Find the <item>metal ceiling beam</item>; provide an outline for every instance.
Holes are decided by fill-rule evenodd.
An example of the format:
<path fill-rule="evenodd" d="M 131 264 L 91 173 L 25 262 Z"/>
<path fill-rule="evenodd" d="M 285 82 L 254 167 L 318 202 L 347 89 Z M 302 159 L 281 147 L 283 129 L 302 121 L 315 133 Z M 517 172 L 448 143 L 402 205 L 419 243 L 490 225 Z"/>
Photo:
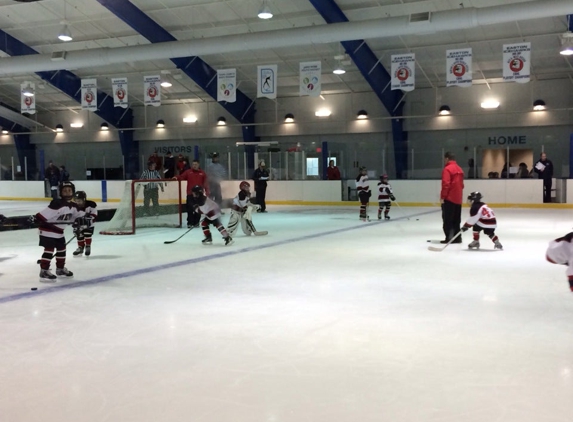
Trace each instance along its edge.
<path fill-rule="evenodd" d="M 408 162 L 407 149 L 407 134 L 403 128 L 403 119 L 399 119 L 403 112 L 402 91 L 390 90 L 391 76 L 364 40 L 341 41 L 341 43 L 347 53 L 358 68 L 360 72 L 384 106 L 390 115 L 398 118 L 392 119 L 392 127 L 396 175 L 399 179 L 406 175 Z M 334 0 L 309 0 L 314 7 L 328 24 L 348 22 L 348 19 Z"/>
<path fill-rule="evenodd" d="M 177 41 L 175 37 L 128 0 L 96 0 L 102 5 L 127 24 L 154 44 Z M 198 56 L 185 56 L 187 57 L 170 58 L 173 63 L 214 99 L 217 100 L 217 72 Z M 236 95 L 236 102 L 232 103 L 222 102 L 221 106 L 242 124 L 248 125 L 255 122 L 255 102 L 237 88 Z M 251 125 L 243 127 L 243 135 L 244 141 L 255 141 L 255 127 Z"/>

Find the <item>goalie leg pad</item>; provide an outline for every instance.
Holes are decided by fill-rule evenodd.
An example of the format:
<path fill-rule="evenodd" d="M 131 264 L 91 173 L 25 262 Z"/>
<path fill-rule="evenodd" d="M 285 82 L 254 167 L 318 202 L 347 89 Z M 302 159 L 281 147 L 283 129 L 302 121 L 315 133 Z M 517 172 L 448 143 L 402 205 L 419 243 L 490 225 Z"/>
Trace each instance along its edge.
<path fill-rule="evenodd" d="M 234 236 L 234 235 L 238 228 L 240 220 L 241 220 L 241 214 L 235 210 L 231 210 L 231 215 L 229 221 L 227 230 L 230 236 Z"/>

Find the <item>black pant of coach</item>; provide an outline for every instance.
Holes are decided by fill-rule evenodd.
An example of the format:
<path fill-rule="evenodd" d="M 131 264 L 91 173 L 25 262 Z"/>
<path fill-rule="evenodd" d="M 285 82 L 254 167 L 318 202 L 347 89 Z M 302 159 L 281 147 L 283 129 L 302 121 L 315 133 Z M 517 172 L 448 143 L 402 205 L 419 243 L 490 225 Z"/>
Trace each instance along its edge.
<path fill-rule="evenodd" d="M 266 210 L 266 205 L 265 201 L 267 185 L 266 181 L 264 182 L 255 182 L 256 198 L 256 203 L 261 206 L 259 212 L 265 212 Z"/>
<path fill-rule="evenodd" d="M 551 194 L 552 186 L 552 178 L 545 178 L 547 179 L 543 179 L 543 202 L 546 203 L 551 203 L 551 198 L 552 198 Z"/>
<path fill-rule="evenodd" d="M 461 221 L 461 204 L 456 204 L 448 200 L 444 200 L 442 207 L 442 211 L 443 229 L 445 236 L 445 240 L 449 241 L 460 231 Z M 461 235 L 451 243 L 462 243 Z"/>

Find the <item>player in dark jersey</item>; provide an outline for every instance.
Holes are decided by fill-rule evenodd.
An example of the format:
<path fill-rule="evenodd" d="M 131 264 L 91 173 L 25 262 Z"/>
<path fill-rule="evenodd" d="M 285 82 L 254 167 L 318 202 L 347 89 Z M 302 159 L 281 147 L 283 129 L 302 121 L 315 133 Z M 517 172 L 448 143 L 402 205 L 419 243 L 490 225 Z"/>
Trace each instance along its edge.
<path fill-rule="evenodd" d="M 84 211 L 85 215 L 85 226 L 80 226 L 74 231 L 77 239 L 77 249 L 72 253 L 76 257 L 81 257 L 85 249 L 85 255 L 90 257 L 91 251 L 92 238 L 94 230 L 94 226 L 93 224 L 98 214 L 97 205 L 94 201 L 87 200 L 86 192 L 82 191 L 77 191 L 74 196 L 74 201 L 80 210 Z"/>
<path fill-rule="evenodd" d="M 40 260 L 40 281 L 51 283 L 56 281 L 57 276 L 71 277 L 74 274 L 65 267 L 66 253 L 66 243 L 64 235 L 64 231 L 67 226 L 74 224 L 81 226 L 84 225 L 84 211 L 79 210 L 76 204 L 71 201 L 75 192 L 75 187 L 73 183 L 69 182 L 62 182 L 59 186 L 60 199 L 55 199 L 50 202 L 49 206 L 37 214 L 35 218 L 39 225 L 39 246 L 43 247 L 44 251 Z M 51 259 L 55 256 L 56 260 L 56 274 L 53 274 L 50 270 Z"/>

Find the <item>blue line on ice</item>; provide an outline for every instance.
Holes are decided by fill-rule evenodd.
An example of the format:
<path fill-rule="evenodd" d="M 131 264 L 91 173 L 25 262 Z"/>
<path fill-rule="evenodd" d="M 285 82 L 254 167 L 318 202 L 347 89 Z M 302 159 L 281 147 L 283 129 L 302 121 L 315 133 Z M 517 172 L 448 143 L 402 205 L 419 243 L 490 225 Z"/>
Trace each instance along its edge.
<path fill-rule="evenodd" d="M 232 248 L 225 252 L 154 266 L 110 275 L 106 276 L 64 285 L 56 285 L 36 291 L 30 291 L 11 295 L 0 298 L 0 304 L 12 302 L 24 299 L 37 297 L 67 290 L 94 285 L 111 281 L 135 276 L 141 274 L 145 274 L 175 267 L 187 265 L 254 251 L 271 247 L 280 246 L 301 241 L 364 228 L 372 224 L 379 224 L 388 223 L 437 212 L 437 210 L 433 210 L 406 216 L 399 217 L 388 221 L 373 221 L 369 224 L 362 224 L 344 228 L 340 228 L 320 233 L 307 235 L 295 238 L 278 241 L 260 245 L 238 249 Z"/>

